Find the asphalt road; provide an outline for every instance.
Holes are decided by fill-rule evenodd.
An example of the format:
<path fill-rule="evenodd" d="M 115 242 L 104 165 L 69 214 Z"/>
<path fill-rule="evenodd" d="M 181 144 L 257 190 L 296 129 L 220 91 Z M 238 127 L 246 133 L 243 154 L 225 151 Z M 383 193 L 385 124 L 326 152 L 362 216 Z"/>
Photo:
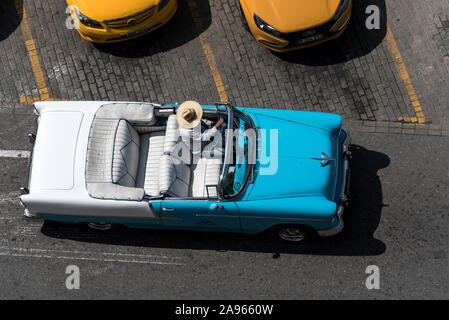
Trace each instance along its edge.
<path fill-rule="evenodd" d="M 230 234 L 126 229 L 104 233 L 91 230 L 85 227 L 26 220 L 15 198 L 16 194 L 5 186 L 18 186 L 26 180 L 26 160 L 14 160 L 0 159 L 2 177 L 0 207 L 0 284 L 0 298 L 87 298 L 204 299 L 338 299 L 449 298 L 449 257 L 448 242 L 449 142 L 445 137 L 360 133 L 353 133 L 354 157 L 352 166 L 351 205 L 344 217 L 346 226 L 343 233 L 332 238 L 318 239 L 303 245 L 288 245 L 260 236 Z M 374 264 L 380 269 L 380 290 L 368 290 L 365 285 L 366 267 Z M 80 268 L 80 290 L 67 290 L 65 284 L 67 276 L 66 267 L 74 264 Z"/>

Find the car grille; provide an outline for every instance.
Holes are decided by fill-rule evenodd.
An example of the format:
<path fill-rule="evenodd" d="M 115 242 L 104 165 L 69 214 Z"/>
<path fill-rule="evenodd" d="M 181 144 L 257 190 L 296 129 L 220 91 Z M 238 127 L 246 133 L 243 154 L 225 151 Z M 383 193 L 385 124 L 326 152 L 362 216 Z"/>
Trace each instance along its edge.
<path fill-rule="evenodd" d="M 325 38 L 327 34 L 329 34 L 334 22 L 332 20 L 330 21 L 314 28 L 299 31 L 290 33 L 283 33 L 277 37 L 287 40 L 292 44 L 297 41 L 316 35 L 321 34 L 323 34 Z"/>
<path fill-rule="evenodd" d="M 135 14 L 125 17 L 116 19 L 106 20 L 104 21 L 109 28 L 117 29 L 122 28 L 127 28 L 131 26 L 136 25 L 148 19 L 153 16 L 156 7 L 157 6 L 153 5 L 146 9 Z"/>

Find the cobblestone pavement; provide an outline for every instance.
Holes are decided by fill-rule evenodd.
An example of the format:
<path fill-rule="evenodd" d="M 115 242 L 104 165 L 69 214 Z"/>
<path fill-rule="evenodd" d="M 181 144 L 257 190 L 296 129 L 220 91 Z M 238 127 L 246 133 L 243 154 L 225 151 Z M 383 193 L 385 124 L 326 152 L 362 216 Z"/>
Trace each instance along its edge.
<path fill-rule="evenodd" d="M 195 99 L 203 103 L 212 103 L 219 100 L 215 78 L 201 44 L 209 44 L 228 99 L 240 106 L 297 109 L 339 113 L 357 129 L 393 132 L 447 134 L 449 90 L 448 78 L 449 64 L 449 1 L 434 0 L 423 2 L 371 0 L 355 0 L 353 17 L 347 30 L 340 39 L 312 48 L 287 54 L 275 54 L 259 45 L 243 27 L 238 7 L 238 0 L 222 1 L 180 0 L 180 8 L 174 19 L 161 29 L 141 38 L 118 44 L 96 45 L 82 40 L 76 31 L 65 28 L 67 17 L 65 1 L 47 0 L 5 0 L 0 4 L 4 17 L 0 34 L 0 75 L 0 101 L 7 104 L 46 99 L 85 100 L 143 100 L 157 102 L 178 102 L 188 99 Z M 412 123 L 418 113 L 391 50 L 391 40 L 387 35 L 387 21 L 407 71 L 419 105 L 424 115 L 426 126 L 398 123 L 398 118 Z M 381 13 L 381 30 L 365 29 L 366 7 L 371 4 L 378 5 Z M 195 2 L 201 24 L 195 23 L 190 5 Z"/>

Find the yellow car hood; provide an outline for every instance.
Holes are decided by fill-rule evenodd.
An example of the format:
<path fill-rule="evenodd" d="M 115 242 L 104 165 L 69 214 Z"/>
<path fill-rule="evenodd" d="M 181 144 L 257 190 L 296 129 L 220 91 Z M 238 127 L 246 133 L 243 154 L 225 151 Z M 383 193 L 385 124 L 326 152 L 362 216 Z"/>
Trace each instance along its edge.
<path fill-rule="evenodd" d="M 292 32 L 313 27 L 324 23 L 330 20 L 336 12 L 340 0 L 245 0 L 250 2 L 255 11 L 254 11 L 260 18 L 273 27 L 282 32 Z"/>
<path fill-rule="evenodd" d="M 157 5 L 160 0 L 75 0 L 75 3 L 78 7 L 81 13 L 92 19 L 99 21 L 121 18 L 134 14 L 143 10 L 153 5 Z"/>

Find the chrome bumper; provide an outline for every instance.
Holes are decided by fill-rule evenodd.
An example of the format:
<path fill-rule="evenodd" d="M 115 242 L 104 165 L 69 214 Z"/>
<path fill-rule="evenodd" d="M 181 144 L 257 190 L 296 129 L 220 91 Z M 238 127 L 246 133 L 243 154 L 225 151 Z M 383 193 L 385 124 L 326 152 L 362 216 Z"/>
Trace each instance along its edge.
<path fill-rule="evenodd" d="M 348 202 L 349 186 L 350 174 L 349 159 L 351 158 L 351 154 L 349 150 L 349 146 L 351 142 L 350 134 L 346 132 L 347 136 L 345 141 L 343 144 L 343 148 L 342 153 L 344 161 L 343 166 L 343 177 L 341 189 L 341 193 L 336 215 L 335 218 L 339 220 L 338 224 L 330 229 L 324 230 L 318 230 L 317 233 L 321 236 L 325 237 L 332 236 L 341 232 L 344 227 L 343 216 L 345 206 Z"/>
<path fill-rule="evenodd" d="M 331 229 L 323 230 L 319 230 L 317 231 L 318 235 L 323 236 L 321 237 L 326 237 L 335 235 L 342 231 L 342 230 L 344 227 L 344 223 L 342 217 L 342 216 L 344 212 L 344 205 L 342 204 L 340 204 L 337 210 L 337 216 L 339 221 L 338 225 L 334 227 Z"/>

